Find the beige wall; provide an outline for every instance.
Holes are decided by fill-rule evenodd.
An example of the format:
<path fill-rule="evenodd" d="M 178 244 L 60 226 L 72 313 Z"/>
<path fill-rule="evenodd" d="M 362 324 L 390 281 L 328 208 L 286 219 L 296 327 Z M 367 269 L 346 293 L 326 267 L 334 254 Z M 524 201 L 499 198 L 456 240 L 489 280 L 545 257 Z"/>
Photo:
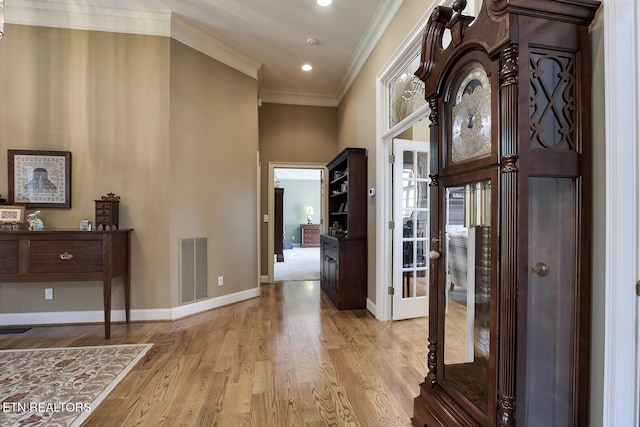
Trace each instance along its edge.
<path fill-rule="evenodd" d="M 213 297 L 257 287 L 259 282 L 257 260 L 257 163 L 258 139 L 257 80 L 240 73 L 176 41 L 171 41 L 171 85 L 170 204 L 171 283 L 178 283 L 179 242 L 181 238 L 208 237 L 208 254 L 209 296 Z M 171 295 L 172 306 L 179 305 L 179 290 L 174 286 Z M 217 276 L 223 276 L 224 284 L 221 288 L 217 284 Z"/>
<path fill-rule="evenodd" d="M 180 237 L 209 237 L 209 272 L 211 297 L 257 287 L 256 220 L 257 89 L 256 81 L 168 38 L 100 32 L 9 25 L 0 47 L 0 149 L 0 155 L 10 148 L 72 151 L 72 209 L 42 209 L 46 228 L 78 228 L 81 218 L 94 219 L 94 199 L 111 192 L 121 196 L 121 228 L 135 228 L 132 237 L 132 309 L 159 309 L 178 306 L 178 246 Z M 102 288 L 99 282 L 48 284 L 0 284 L 0 313 L 85 310 L 102 310 Z M 0 160 L 0 193 L 7 195 L 6 160 Z M 113 292 L 115 308 L 123 308 L 121 281 L 117 281 Z M 54 288 L 55 300 L 44 302 L 44 286 Z M 217 275 L 224 275 L 225 286 L 217 287 Z"/>
<path fill-rule="evenodd" d="M 337 113 L 335 108 L 276 104 L 264 103 L 259 112 L 261 176 L 261 215 L 268 214 L 268 178 L 269 162 L 282 163 L 318 163 L 327 164 L 338 152 Z M 272 226 L 272 222 L 262 223 L 261 232 L 261 275 L 268 275 L 268 227 Z"/>

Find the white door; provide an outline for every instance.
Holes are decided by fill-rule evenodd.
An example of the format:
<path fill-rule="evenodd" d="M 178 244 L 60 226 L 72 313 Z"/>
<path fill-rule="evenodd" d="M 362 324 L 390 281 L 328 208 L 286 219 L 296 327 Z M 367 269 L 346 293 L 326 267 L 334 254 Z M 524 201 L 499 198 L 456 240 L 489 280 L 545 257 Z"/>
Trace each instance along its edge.
<path fill-rule="evenodd" d="M 393 291 L 392 318 L 396 320 L 426 316 L 428 312 L 428 290 L 429 212 L 429 144 L 423 142 L 395 139 L 393 143 L 394 160 L 393 165 L 393 223 Z"/>

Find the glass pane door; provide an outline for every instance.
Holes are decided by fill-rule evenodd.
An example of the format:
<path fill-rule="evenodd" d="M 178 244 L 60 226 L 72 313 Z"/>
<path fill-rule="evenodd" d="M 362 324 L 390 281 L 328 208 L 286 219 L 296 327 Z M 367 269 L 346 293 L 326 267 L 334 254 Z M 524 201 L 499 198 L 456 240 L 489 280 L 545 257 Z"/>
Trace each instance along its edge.
<path fill-rule="evenodd" d="M 426 316 L 428 311 L 428 291 L 429 265 L 428 261 L 429 241 L 429 161 L 428 144 L 422 142 L 396 139 L 394 145 L 393 213 L 395 224 L 394 230 L 393 275 L 394 290 L 393 303 L 393 320 Z"/>
<path fill-rule="evenodd" d="M 491 215 L 491 181 L 482 181 L 463 185 L 446 187 L 444 192 L 445 214 L 445 239 L 444 252 L 446 269 L 445 281 L 444 364 L 444 378 L 460 392 L 476 407 L 487 414 L 489 398 L 488 394 L 489 384 L 488 364 L 490 356 L 490 305 L 492 256 Z"/>

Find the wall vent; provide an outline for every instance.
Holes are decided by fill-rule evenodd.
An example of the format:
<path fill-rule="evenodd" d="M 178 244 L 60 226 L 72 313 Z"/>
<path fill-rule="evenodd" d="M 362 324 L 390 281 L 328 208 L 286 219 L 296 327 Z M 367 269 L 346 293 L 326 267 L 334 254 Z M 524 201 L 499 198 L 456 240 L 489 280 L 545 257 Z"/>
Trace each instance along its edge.
<path fill-rule="evenodd" d="M 207 279 L 208 275 L 207 266 L 207 238 L 187 238 L 181 240 L 180 265 L 180 303 L 184 304 L 208 297 L 208 286 Z"/>

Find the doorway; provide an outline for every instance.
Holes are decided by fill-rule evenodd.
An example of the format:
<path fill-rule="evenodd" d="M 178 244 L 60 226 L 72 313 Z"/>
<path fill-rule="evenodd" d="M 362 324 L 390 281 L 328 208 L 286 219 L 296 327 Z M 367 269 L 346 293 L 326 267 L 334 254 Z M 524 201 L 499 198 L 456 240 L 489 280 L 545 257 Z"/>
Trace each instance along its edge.
<path fill-rule="evenodd" d="M 429 265 L 428 261 L 429 241 L 429 144 L 423 142 L 403 139 L 393 139 L 393 182 L 392 186 L 393 196 L 393 290 L 392 319 L 397 320 L 427 316 L 428 308 L 428 291 Z"/>
<path fill-rule="evenodd" d="M 319 280 L 320 272 L 319 234 L 323 231 L 324 203 L 323 177 L 325 168 L 324 164 L 270 163 L 269 162 L 269 211 L 270 225 L 268 230 L 269 264 L 269 281 Z M 281 205 L 277 206 L 276 192 L 281 194 Z"/>

